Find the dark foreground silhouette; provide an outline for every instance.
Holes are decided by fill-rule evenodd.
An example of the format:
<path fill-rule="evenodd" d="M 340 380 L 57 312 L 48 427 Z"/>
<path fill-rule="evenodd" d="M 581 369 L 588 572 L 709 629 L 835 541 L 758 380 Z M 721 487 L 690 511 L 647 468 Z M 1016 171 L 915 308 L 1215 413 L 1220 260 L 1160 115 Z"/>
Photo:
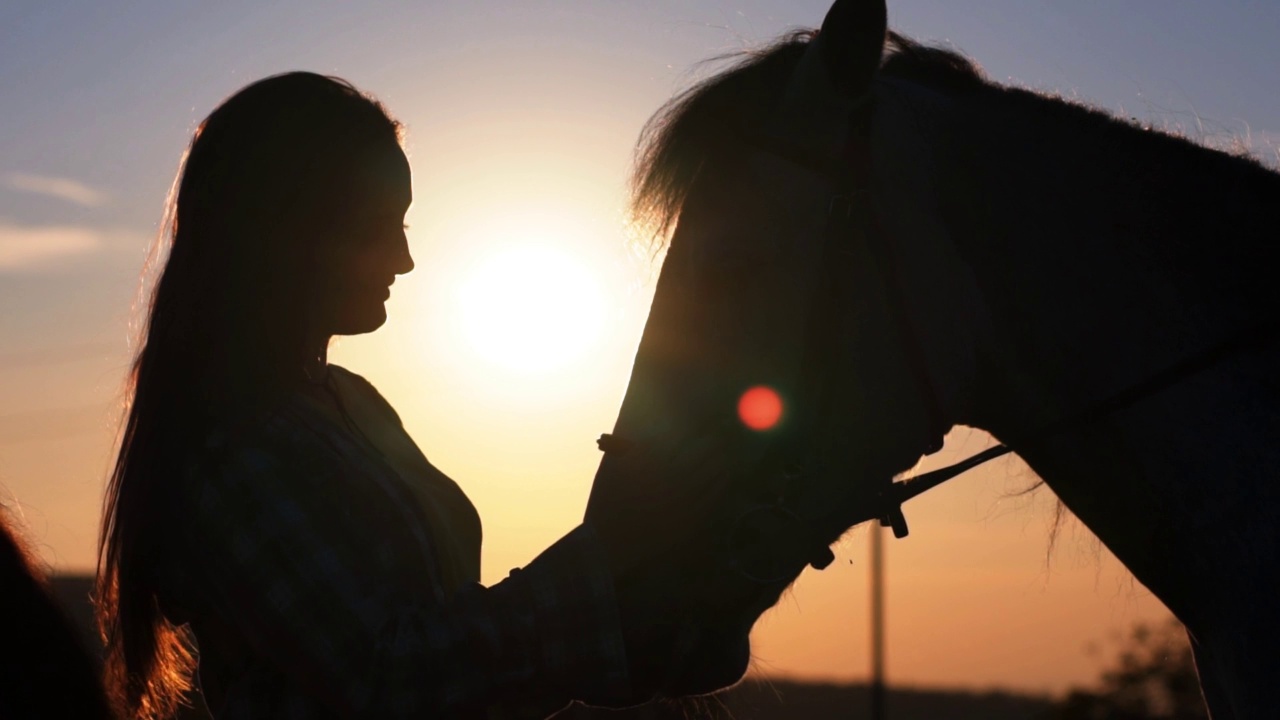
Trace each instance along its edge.
<path fill-rule="evenodd" d="M 870 717 L 870 692 L 868 686 L 861 684 L 825 684 L 759 679 L 748 679 L 724 693 L 685 704 L 671 701 L 654 703 L 620 712 L 576 707 L 557 716 L 557 720 L 798 720 L 856 720 Z M 1049 699 L 1001 692 L 982 693 L 957 691 L 899 688 L 887 691 L 886 707 L 892 720 L 935 720 L 941 718 L 960 720 L 1035 720 L 1052 718 L 1053 703 Z"/>
<path fill-rule="evenodd" d="M 5 509 L 0 506 L 0 606 L 5 612 L 5 629 L 0 635 L 0 720 L 24 720 L 28 718 L 72 718 L 109 720 L 111 715 L 89 648 L 99 647 L 90 630 L 93 626 L 87 591 L 90 579 L 82 578 L 77 586 L 83 591 L 78 606 L 56 601 L 66 597 L 61 593 L 53 593 L 41 569 L 17 532 L 10 529 Z M 77 636 L 75 624 L 90 637 Z M 74 610 L 74 625 L 64 608 Z"/>
<path fill-rule="evenodd" d="M 732 689 L 715 696 L 687 702 L 658 702 L 620 711 L 574 707 L 556 716 L 560 720 L 775 720 L 789 719 L 820 720 L 853 720 L 868 717 L 869 691 L 867 685 L 821 684 L 789 681 L 748 679 Z M 894 720 L 934 720 L 941 718 L 960 720 L 1038 720 L 1051 718 L 1055 704 L 1050 698 L 999 692 L 975 693 L 956 691 L 898 688 L 888 690 L 887 705 Z M 53 591 L 83 634 L 83 640 L 89 647 L 100 647 L 89 602 L 92 580 L 89 576 L 68 576 L 53 577 Z M 208 717 L 202 707 L 185 709 L 180 720 L 195 720 Z"/>
<path fill-rule="evenodd" d="M 920 688 L 889 688 L 887 698 L 888 717 L 897 720 L 1204 720 L 1207 716 L 1199 694 L 1190 649 L 1180 625 L 1174 622 L 1159 626 L 1137 625 L 1108 652 L 1096 688 L 1074 688 L 1063 698 L 999 691 L 977 692 Z M 864 684 L 833 684 L 750 678 L 718 695 L 686 701 L 660 701 L 618 712 L 576 706 L 556 716 L 557 720 L 856 720 L 869 717 L 869 687 Z M 93 580 L 87 576 L 59 576 L 52 578 L 51 590 L 82 635 L 85 647 L 101 648 L 88 599 Z M 200 707 L 183 710 L 179 720 L 206 720 L 209 716 Z"/>

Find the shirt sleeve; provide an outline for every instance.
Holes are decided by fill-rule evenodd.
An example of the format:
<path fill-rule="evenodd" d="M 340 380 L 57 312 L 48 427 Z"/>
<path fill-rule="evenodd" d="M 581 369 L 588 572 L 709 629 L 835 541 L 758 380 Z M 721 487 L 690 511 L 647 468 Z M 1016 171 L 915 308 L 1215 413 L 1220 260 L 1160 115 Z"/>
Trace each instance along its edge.
<path fill-rule="evenodd" d="M 342 464 L 243 446 L 225 454 L 215 471 L 203 473 L 190 530 L 200 561 L 193 571 L 205 604 L 217 615 L 218 625 L 233 629 L 258 658 L 287 679 L 291 689 L 344 716 L 389 718 L 482 716 L 488 708 L 500 708 L 502 718 L 544 717 L 575 699 L 603 705 L 629 703 L 627 666 L 611 573 L 589 527 L 580 525 L 526 566 L 492 587 L 468 586 L 444 601 L 405 592 L 400 578 L 387 577 L 386 568 L 407 566 L 379 562 L 386 552 L 371 535 L 381 530 L 361 525 L 343 492 Z"/>

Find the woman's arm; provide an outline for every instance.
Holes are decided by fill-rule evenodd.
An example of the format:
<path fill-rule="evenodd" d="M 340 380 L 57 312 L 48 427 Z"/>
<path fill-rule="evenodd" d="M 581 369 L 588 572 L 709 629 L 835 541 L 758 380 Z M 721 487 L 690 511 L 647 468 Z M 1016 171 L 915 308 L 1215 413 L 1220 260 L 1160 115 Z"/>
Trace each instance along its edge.
<path fill-rule="evenodd" d="M 287 444 L 282 448 L 242 446 L 226 453 L 213 471 L 203 471 L 198 502 L 189 528 L 200 559 L 188 572 L 197 579 L 202 602 L 290 684 L 297 701 L 314 702 L 342 715 L 385 718 L 470 715 L 495 704 L 532 707 L 527 717 L 546 715 L 573 700 L 622 705 L 630 702 L 626 660 L 611 575 L 588 527 L 578 527 L 523 569 L 493 587 L 469 586 L 442 603 L 428 593 L 406 593 L 405 586 L 429 586 L 426 578 L 387 577 L 389 573 L 420 566 L 395 555 L 407 551 L 388 528 L 368 527 L 367 515 L 352 505 L 351 478 L 324 452 L 300 455 Z M 255 698 L 238 698 L 233 683 L 228 701 L 254 703 Z"/>

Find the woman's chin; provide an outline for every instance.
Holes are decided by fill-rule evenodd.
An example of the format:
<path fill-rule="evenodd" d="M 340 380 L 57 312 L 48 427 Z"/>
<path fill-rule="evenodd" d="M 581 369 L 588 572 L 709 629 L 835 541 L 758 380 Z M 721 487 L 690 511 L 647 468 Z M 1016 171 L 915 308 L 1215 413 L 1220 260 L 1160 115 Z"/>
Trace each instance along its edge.
<path fill-rule="evenodd" d="M 380 303 L 375 307 L 359 314 L 351 313 L 336 324 L 338 328 L 332 333 L 336 335 L 357 335 L 371 333 L 384 325 L 387 319 L 386 307 Z"/>

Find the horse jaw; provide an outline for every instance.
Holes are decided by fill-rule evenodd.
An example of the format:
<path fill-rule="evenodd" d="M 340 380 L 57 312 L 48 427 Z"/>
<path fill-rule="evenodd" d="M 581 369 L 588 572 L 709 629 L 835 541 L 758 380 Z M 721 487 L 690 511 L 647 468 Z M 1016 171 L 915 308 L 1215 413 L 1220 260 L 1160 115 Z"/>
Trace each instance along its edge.
<path fill-rule="evenodd" d="M 1023 440 L 1014 449 L 1120 561 L 1185 623 L 1197 642 L 1197 660 L 1214 716 L 1274 717 L 1275 652 L 1280 632 L 1269 603 L 1280 593 L 1280 534 L 1275 531 L 1280 504 L 1274 477 L 1280 454 L 1276 438 L 1275 346 L 1236 354 L 1119 410 L 1047 433 L 1038 430 L 1066 420 L 1249 327 L 1249 320 L 1280 305 L 1274 294 L 1274 208 L 1280 197 L 1280 178 L 1249 170 L 1250 185 L 1230 176 L 1225 158 L 1183 147 L 1175 163 L 1172 139 L 1158 139 L 1093 114 L 1091 127 L 1079 112 L 1055 112 L 1052 99 L 1024 97 L 1017 103 L 993 103 L 959 121 L 963 151 L 938 163 L 941 177 L 966 180 L 939 186 L 958 245 L 990 299 L 987 328 L 977 337 L 978 368 L 971 423 L 1005 439 Z M 1106 144 L 1095 142 L 1100 126 L 1112 133 Z M 1215 251 L 1179 255 L 1181 248 L 1210 248 Z M 1159 174 L 1149 170 L 1156 161 L 1169 163 Z M 1196 233 L 1212 226 L 1212 240 Z"/>
<path fill-rule="evenodd" d="M 973 424 L 978 406 L 978 353 L 992 336 L 991 312 L 975 275 L 941 212 L 943 193 L 936 170 L 946 156 L 957 108 L 949 98 L 923 87 L 884 78 L 875 84 L 876 111 L 872 121 L 870 144 L 877 217 L 885 236 L 879 239 L 892 252 L 906 310 L 920 341 L 929 378 L 944 417 L 953 424 Z"/>

